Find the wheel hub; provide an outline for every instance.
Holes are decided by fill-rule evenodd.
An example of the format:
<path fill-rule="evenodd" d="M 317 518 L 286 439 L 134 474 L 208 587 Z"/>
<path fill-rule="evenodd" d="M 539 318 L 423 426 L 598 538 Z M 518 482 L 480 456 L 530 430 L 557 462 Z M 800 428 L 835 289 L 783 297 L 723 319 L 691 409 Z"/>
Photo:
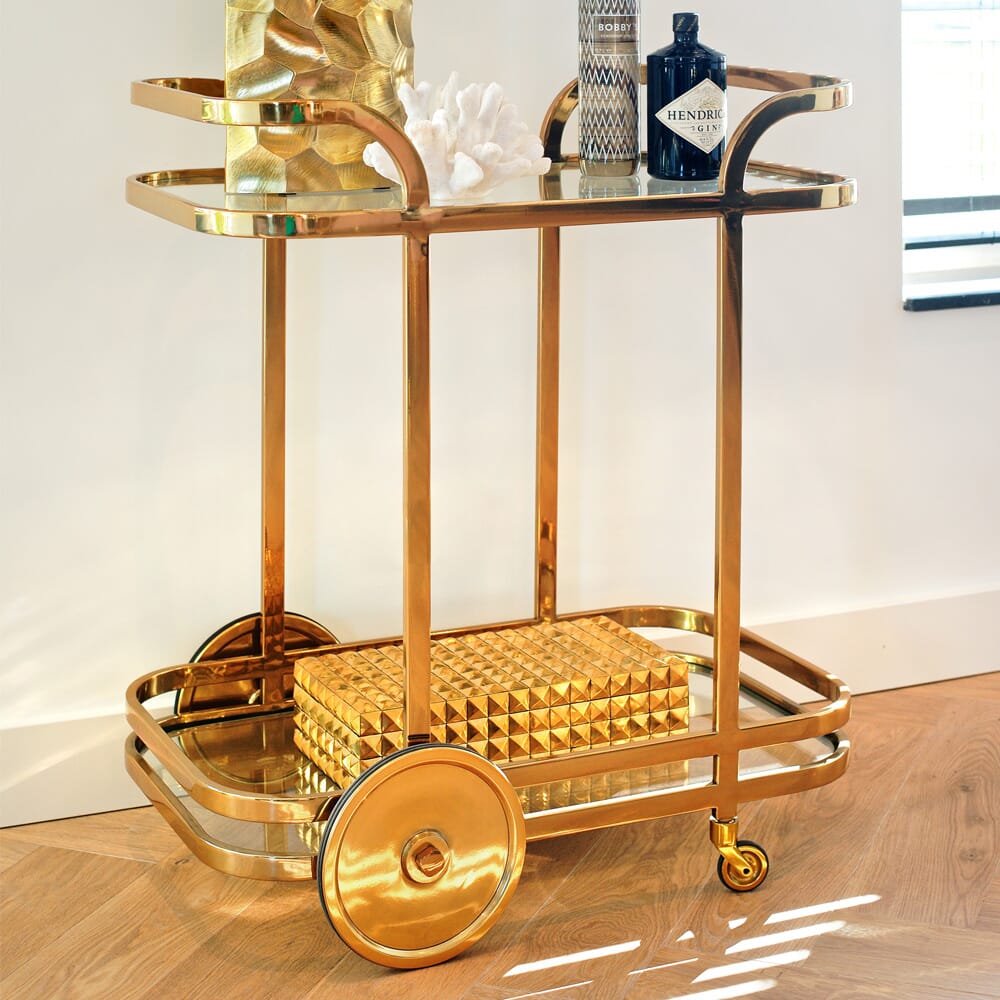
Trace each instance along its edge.
<path fill-rule="evenodd" d="M 401 859 L 404 872 L 413 881 L 419 884 L 431 884 L 441 878 L 448 869 L 451 859 L 450 847 L 445 839 L 436 831 L 422 831 L 411 838 L 404 847 Z"/>

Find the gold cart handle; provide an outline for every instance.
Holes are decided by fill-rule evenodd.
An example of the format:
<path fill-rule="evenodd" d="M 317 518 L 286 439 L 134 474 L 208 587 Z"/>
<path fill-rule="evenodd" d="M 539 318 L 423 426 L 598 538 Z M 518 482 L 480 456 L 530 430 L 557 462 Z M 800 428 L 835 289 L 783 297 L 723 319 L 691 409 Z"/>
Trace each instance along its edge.
<path fill-rule="evenodd" d="M 731 65 L 728 70 L 728 85 L 738 88 L 778 92 L 776 96 L 765 101 L 748 114 L 735 131 L 728 145 L 720 171 L 723 191 L 740 191 L 753 148 L 765 131 L 782 119 L 798 113 L 835 110 L 849 106 L 852 99 L 851 83 L 836 78 Z M 546 155 L 555 163 L 567 162 L 570 158 L 562 153 L 562 140 L 566 125 L 579 102 L 579 80 L 573 80 L 558 93 L 546 113 L 541 130 Z M 645 83 L 645 70 L 643 66 L 641 83 Z"/>
<path fill-rule="evenodd" d="M 347 125 L 360 129 L 382 144 L 395 163 L 402 179 L 406 209 L 411 213 L 430 206 L 429 185 L 424 165 L 412 143 L 399 126 L 382 114 L 366 106 L 340 100 L 285 100 L 261 101 L 225 98 L 223 81 L 218 79 L 178 78 L 156 78 L 133 82 L 131 90 L 132 103 L 149 109 L 208 124 L 275 128 Z"/>
<path fill-rule="evenodd" d="M 852 86 L 849 82 L 830 77 L 735 66 L 729 69 L 728 82 L 735 87 L 778 92 L 776 96 L 761 103 L 739 124 L 727 146 L 720 169 L 721 189 L 727 192 L 742 191 L 746 172 L 754 146 L 766 131 L 781 120 L 800 113 L 830 111 L 848 107 L 852 100 Z"/>

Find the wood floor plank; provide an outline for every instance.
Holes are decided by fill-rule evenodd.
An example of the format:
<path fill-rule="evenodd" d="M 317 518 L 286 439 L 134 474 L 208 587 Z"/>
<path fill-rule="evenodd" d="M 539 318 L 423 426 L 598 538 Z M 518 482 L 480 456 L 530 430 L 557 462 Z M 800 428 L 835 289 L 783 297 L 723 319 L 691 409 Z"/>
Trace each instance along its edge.
<path fill-rule="evenodd" d="M 773 870 L 763 888 L 751 894 L 705 893 L 702 904 L 691 909 L 677 945 L 699 955 L 714 955 L 723 962 L 726 950 L 748 938 L 764 936 L 781 928 L 768 928 L 767 921 L 776 913 L 794 911 L 804 907 L 844 907 L 791 923 L 797 930 L 832 923 L 848 914 L 882 906 L 880 887 L 856 877 L 855 859 L 886 850 L 879 837 L 898 790 L 916 765 L 910 748 L 914 730 L 932 731 L 937 722 L 925 710 L 914 723 L 914 708 L 938 702 L 941 696 L 920 692 L 902 699 L 894 694 L 860 700 L 850 731 L 853 743 L 851 766 L 844 780 L 822 789 L 776 801 L 751 804 L 741 809 L 741 835 L 762 843 L 772 856 Z M 661 985 L 654 977 L 644 978 L 628 996 L 636 999 L 654 995 Z M 676 967 L 662 986 L 674 988 L 682 967 Z M 788 953 L 789 947 L 775 944 L 769 953 Z"/>
<path fill-rule="evenodd" d="M 32 849 L 22 860 L 4 873 L 0 918 L 3 933 L 0 937 L 0 974 L 5 978 L 15 972 L 24 962 L 41 953 L 63 932 L 104 905 L 109 897 L 115 896 L 147 870 L 147 865 L 42 846 Z"/>
<path fill-rule="evenodd" d="M 882 893 L 888 905 L 887 917 L 906 922 L 974 928 L 993 876 L 1000 847 L 1000 703 L 990 703 L 986 720 L 973 724 L 965 704 L 949 703 L 936 728 L 911 747 L 916 763 L 905 782 L 883 832 L 888 848 L 873 852 L 859 868 L 860 879 Z"/>
<path fill-rule="evenodd" d="M 391 987 L 393 998 L 421 1000 L 429 996 L 456 998 L 464 996 L 496 968 L 506 969 L 507 955 L 520 949 L 519 941 L 529 930 L 538 912 L 549 905 L 553 897 L 579 867 L 599 834 L 589 833 L 529 845 L 520 882 L 499 921 L 479 943 L 462 955 L 462 960 L 429 969 L 409 971 L 403 978 L 395 972 L 372 965 L 353 954 L 334 937 L 336 946 L 343 950 L 343 959 L 308 996 L 317 1000 L 326 996 L 339 984 L 349 983 L 351 999 L 383 998 Z"/>
<path fill-rule="evenodd" d="M 158 862 L 173 854 L 177 850 L 178 838 L 152 806 L 142 808 L 11 828 L 3 832 L 11 842 L 30 843 L 138 861 Z"/>
<path fill-rule="evenodd" d="M 972 677 L 942 682 L 938 685 L 946 696 L 951 696 L 951 691 L 967 701 L 1000 700 L 1000 670 L 991 673 L 978 675 Z"/>
<path fill-rule="evenodd" d="M 995 999 L 1000 987 L 1000 937 L 994 934 L 947 927 L 899 923 L 889 925 L 853 919 L 843 930 L 816 940 L 806 963 L 778 972 L 779 996 L 792 998 L 816 995 L 817 983 L 836 984 L 844 996 L 905 997 L 909 1000 L 961 999 L 967 996 Z M 840 993 L 821 994 L 840 997 Z"/>
<path fill-rule="evenodd" d="M 680 817 L 530 845 L 522 881 L 500 921 L 478 945 L 452 963 L 403 974 L 368 964 L 344 948 L 325 921 L 313 884 L 283 885 L 228 879 L 195 861 L 151 809 L 17 829 L 0 834 L 3 892 L 18 927 L 16 962 L 0 984 L 4 1000 L 74 997 L 154 1000 L 165 995 L 216 1000 L 217 996 L 430 1000 L 660 1000 L 734 988 L 777 1000 L 856 1000 L 885 997 L 901 1000 L 995 1000 L 1000 994 L 1000 861 L 998 777 L 998 678 L 988 676 L 860 697 L 848 730 L 854 749 L 845 779 L 812 792 L 742 807 L 741 835 L 761 842 L 772 856 L 772 875 L 755 894 L 733 895 L 718 884 L 706 813 Z"/>
<path fill-rule="evenodd" d="M 142 996 L 151 1000 L 172 996 L 193 1000 L 231 996 L 236 982 L 241 995 L 260 999 L 302 997 L 343 960 L 346 951 L 322 914 L 315 883 L 276 884 L 209 938 L 199 943 L 176 965 L 150 984 Z"/>
<path fill-rule="evenodd" d="M 628 973 L 660 962 L 666 949 L 669 954 L 678 928 L 701 893 L 713 864 L 705 817 L 680 816 L 601 832 L 580 868 L 516 942 L 516 947 L 480 984 L 479 993 L 506 997 L 561 988 L 573 983 L 587 981 L 588 996 L 624 997 L 632 985 Z"/>
<path fill-rule="evenodd" d="M 734 942 L 734 934 L 746 935 L 745 927 L 759 929 L 774 912 L 828 904 L 878 893 L 879 889 L 856 878 L 856 861 L 884 848 L 879 839 L 887 811 L 892 807 L 894 797 L 915 764 L 908 748 L 912 725 L 908 712 L 895 719 L 892 712 L 877 713 L 864 707 L 851 724 L 852 756 L 848 772 L 840 782 L 807 793 L 743 806 L 740 812 L 740 836 L 763 845 L 773 865 L 765 885 L 751 894 L 733 894 L 725 891 L 713 876 L 717 861 L 712 859 L 711 891 L 686 916 L 686 924 L 677 931 L 686 935 L 681 945 L 695 952 L 718 955 Z"/>
<path fill-rule="evenodd" d="M 15 865 L 37 848 L 35 844 L 6 837 L 6 831 L 0 830 L 0 877 L 7 871 L 7 869 Z"/>
<path fill-rule="evenodd" d="M 35 1000 L 39 998 L 106 998 L 132 1000 L 146 992 L 150 979 L 159 979 L 165 968 L 174 968 L 229 923 L 268 890 L 268 884 L 229 877 L 205 868 L 184 849 L 157 865 L 147 865 L 145 872 L 80 922 L 67 926 L 53 944 L 23 964 L 2 983 L 4 1000 Z"/>
<path fill-rule="evenodd" d="M 983 901 L 975 927 L 976 930 L 1000 934 L 1000 859 L 998 859 L 996 872 L 992 881 L 984 896 Z"/>
<path fill-rule="evenodd" d="M 921 698 L 937 703 L 958 702 L 965 706 L 971 721 L 978 721 L 995 715 L 1000 705 L 1000 672 L 961 679 L 939 682 L 905 690 L 904 696 L 910 704 Z M 895 705 L 897 700 L 891 696 L 901 694 L 897 691 L 885 692 Z M 929 713 L 932 718 L 941 714 L 932 710 Z"/>

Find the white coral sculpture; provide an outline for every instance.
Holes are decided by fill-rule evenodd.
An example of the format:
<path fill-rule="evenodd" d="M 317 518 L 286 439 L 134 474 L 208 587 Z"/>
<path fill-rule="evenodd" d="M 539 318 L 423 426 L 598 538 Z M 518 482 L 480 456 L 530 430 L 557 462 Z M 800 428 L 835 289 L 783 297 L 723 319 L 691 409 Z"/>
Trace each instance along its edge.
<path fill-rule="evenodd" d="M 499 84 L 473 84 L 459 91 L 457 74 L 453 72 L 443 88 L 434 88 L 430 83 L 422 82 L 415 88 L 403 83 L 399 89 L 399 97 L 408 116 L 404 130 L 419 154 L 427 172 L 432 201 L 438 203 L 477 199 L 509 179 L 526 175 L 543 175 L 550 169 L 551 160 L 543 156 L 543 144 L 520 119 L 516 106 L 506 101 Z M 400 177 L 394 162 L 380 143 L 373 143 L 365 148 L 363 161 L 392 182 L 399 183 Z"/>

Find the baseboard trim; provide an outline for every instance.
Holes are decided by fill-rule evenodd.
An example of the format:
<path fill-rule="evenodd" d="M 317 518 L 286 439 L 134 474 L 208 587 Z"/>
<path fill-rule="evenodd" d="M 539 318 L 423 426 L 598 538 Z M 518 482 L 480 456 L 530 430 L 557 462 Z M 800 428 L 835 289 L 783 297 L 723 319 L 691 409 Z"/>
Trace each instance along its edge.
<path fill-rule="evenodd" d="M 752 626 L 752 630 L 843 678 L 856 694 L 929 683 L 1000 670 L 1000 656 L 989 624 L 1000 620 L 1000 590 L 984 593 Z M 112 715 L 0 730 L 0 751 L 5 767 L 0 782 L 0 826 L 6 827 L 145 805 L 144 797 L 125 775 L 122 747 L 129 731 L 123 716 Z"/>
<path fill-rule="evenodd" d="M 85 718 L 0 730 L 0 756 L 4 762 L 0 785 L 0 827 L 12 826 L 122 809 L 147 804 L 145 798 L 127 776 L 124 764 L 124 745 L 129 728 L 123 716 L 117 715 Z"/>
<path fill-rule="evenodd" d="M 1000 652 L 994 638 L 995 629 L 991 624 L 1000 620 L 1000 590 L 761 625 L 752 630 L 844 679 L 856 694 L 913 686 L 1000 670 Z"/>

